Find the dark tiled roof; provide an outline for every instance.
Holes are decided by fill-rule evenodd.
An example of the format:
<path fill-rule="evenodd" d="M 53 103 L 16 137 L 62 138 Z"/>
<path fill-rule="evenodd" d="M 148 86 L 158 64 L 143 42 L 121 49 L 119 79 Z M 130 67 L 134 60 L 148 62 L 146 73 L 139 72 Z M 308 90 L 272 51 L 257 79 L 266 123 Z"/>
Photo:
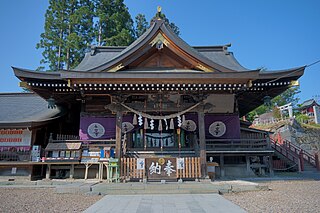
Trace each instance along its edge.
<path fill-rule="evenodd" d="M 94 67 L 100 66 L 109 61 L 121 53 L 126 47 L 92 47 L 92 48 L 91 52 L 85 54 L 85 56 L 81 62 L 74 70 L 82 71 L 86 71 L 91 69 Z"/>
<path fill-rule="evenodd" d="M 246 68 L 240 65 L 241 64 L 237 61 L 232 52 L 228 52 L 226 46 L 223 47 L 226 47 L 222 49 L 218 49 L 219 46 L 214 46 L 210 47 L 194 47 L 197 51 L 212 61 L 223 66 L 228 68 L 232 70 L 239 71 L 248 71 L 250 70 Z"/>
<path fill-rule="evenodd" d="M 306 108 L 313 105 L 318 105 L 314 99 L 310 99 L 305 101 L 301 104 L 300 109 Z"/>
<path fill-rule="evenodd" d="M 61 112 L 59 108 L 53 109 L 48 109 L 48 102 L 37 95 L 32 93 L 0 93 L 0 124 L 5 124 L 12 125 L 22 123 L 26 123 L 46 121 L 47 120 L 58 116 Z"/>
<path fill-rule="evenodd" d="M 130 45 L 126 47 L 93 47 L 90 53 L 87 53 L 82 61 L 74 70 L 77 71 L 94 71 L 99 70 L 100 67 L 107 67 L 107 64 L 111 63 L 127 53 L 131 51 L 135 48 L 141 43 L 145 40 L 150 37 L 160 29 L 164 30 L 166 34 L 170 36 L 176 43 L 179 46 L 204 62 L 210 65 L 215 66 L 214 64 L 221 66 L 234 71 L 249 71 L 249 69 L 243 67 L 239 63 L 234 57 L 232 53 L 227 51 L 227 47 L 231 45 L 218 46 L 192 47 L 189 45 L 173 32 L 170 27 L 160 21 L 159 23 L 155 23 L 140 37 L 136 40 Z"/>

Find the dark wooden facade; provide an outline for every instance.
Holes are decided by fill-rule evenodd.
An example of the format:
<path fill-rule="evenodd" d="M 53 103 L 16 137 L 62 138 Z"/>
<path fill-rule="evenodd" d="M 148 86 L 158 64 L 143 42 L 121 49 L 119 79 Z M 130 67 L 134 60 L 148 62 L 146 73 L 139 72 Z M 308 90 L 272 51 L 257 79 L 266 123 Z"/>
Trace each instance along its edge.
<path fill-rule="evenodd" d="M 176 158 L 185 157 L 200 157 L 201 177 L 207 177 L 207 162 L 211 160 L 217 161 L 221 167 L 220 175 L 224 176 L 224 164 L 232 160 L 232 165 L 236 165 L 237 159 L 241 159 L 249 170 L 250 165 L 249 158 L 253 156 L 260 158 L 269 157 L 273 154 L 266 135 L 259 132 L 250 132 L 240 128 L 239 120 L 232 123 L 230 127 L 238 129 L 240 134 L 226 133 L 222 137 L 214 135 L 213 123 L 219 125 L 223 118 L 232 118 L 242 116 L 263 103 L 263 96 L 274 97 L 284 91 L 303 74 L 305 67 L 279 71 L 272 71 L 250 70 L 243 67 L 237 62 L 232 53 L 228 51 L 228 45 L 220 46 L 191 47 L 174 34 L 163 20 L 156 20 L 144 34 L 128 47 L 94 47 L 74 70 L 62 70 L 50 73 L 38 72 L 13 67 L 15 75 L 23 82 L 21 84 L 46 99 L 53 98 L 56 104 L 67 109 L 71 117 L 77 117 L 78 123 L 74 130 L 79 129 L 85 131 L 86 138 L 81 138 L 82 142 L 92 143 L 95 136 L 90 136 L 89 127 L 84 124 L 86 119 L 103 119 L 114 124 L 109 127 L 104 126 L 103 136 L 95 138 L 100 142 L 100 147 L 104 146 L 104 140 L 114 140 L 115 157 L 120 158 L 160 158 L 165 155 Z M 194 122 L 197 127 L 191 131 L 185 122 L 182 118 Z M 125 122 L 132 124 L 132 129 L 128 132 L 123 126 Z M 142 124 L 135 124 L 134 119 L 141 116 Z M 94 126 L 92 130 L 99 136 L 99 126 Z M 149 127 L 152 122 L 155 128 Z M 79 134 L 75 130 L 72 134 Z M 105 133 L 110 128 L 110 133 Z"/>

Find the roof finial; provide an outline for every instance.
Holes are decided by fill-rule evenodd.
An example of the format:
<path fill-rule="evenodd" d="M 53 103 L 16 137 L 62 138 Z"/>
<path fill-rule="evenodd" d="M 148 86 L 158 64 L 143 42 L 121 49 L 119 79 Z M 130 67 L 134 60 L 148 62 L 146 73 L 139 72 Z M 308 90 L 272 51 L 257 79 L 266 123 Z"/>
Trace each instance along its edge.
<path fill-rule="evenodd" d="M 156 17 L 159 21 L 160 20 L 162 19 L 161 10 L 162 9 L 161 6 L 159 6 L 157 8 L 157 12 Z"/>

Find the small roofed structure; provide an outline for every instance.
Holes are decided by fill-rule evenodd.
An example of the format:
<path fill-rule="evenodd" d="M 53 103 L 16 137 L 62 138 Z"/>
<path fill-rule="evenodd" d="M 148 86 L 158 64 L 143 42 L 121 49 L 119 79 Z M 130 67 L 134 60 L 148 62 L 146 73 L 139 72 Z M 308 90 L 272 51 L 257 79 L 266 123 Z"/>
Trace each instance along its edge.
<path fill-rule="evenodd" d="M 35 163 L 40 161 L 41 153 L 42 149 L 46 146 L 48 139 L 48 131 L 55 131 L 55 125 L 57 122 L 64 114 L 61 109 L 57 107 L 48 109 L 48 102 L 36 94 L 32 93 L 0 93 L 0 168 L 0 179 L 8 176 L 16 178 L 18 177 L 29 178 L 33 175 L 37 175 L 42 172 L 31 172 L 38 169 L 41 170 L 40 166 L 36 166 Z"/>
<path fill-rule="evenodd" d="M 45 147 L 46 155 L 45 161 L 48 162 L 57 161 L 55 160 L 62 161 L 80 161 L 81 151 L 81 147 L 82 143 L 80 142 L 52 142 L 48 144 L 46 148 Z"/>
<path fill-rule="evenodd" d="M 317 100 L 311 99 L 305 101 L 300 105 L 299 110 L 302 114 L 305 114 L 312 117 L 314 116 L 314 108 L 313 108 L 314 106 L 319 107 L 320 107 L 320 105 L 315 101 Z"/>

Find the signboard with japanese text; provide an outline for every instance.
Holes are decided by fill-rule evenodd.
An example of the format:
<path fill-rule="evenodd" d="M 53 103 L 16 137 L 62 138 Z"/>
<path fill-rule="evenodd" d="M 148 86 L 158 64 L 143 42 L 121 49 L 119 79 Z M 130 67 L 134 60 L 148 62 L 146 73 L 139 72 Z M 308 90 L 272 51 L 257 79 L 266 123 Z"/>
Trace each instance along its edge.
<path fill-rule="evenodd" d="M 184 158 L 177 158 L 177 169 L 184 169 L 185 167 L 185 165 Z"/>
<path fill-rule="evenodd" d="M 30 131 L 27 129 L 22 130 L 8 129 L 1 129 L 0 132 L 0 146 L 12 146 L 10 147 L 17 146 L 30 146 L 31 144 L 31 131 Z"/>
<path fill-rule="evenodd" d="M 176 158 L 146 158 L 146 164 L 147 176 L 149 180 L 160 180 L 177 179 L 177 175 L 176 173 L 177 169 L 176 167 L 177 165 Z"/>
<path fill-rule="evenodd" d="M 137 170 L 144 170 L 145 168 L 145 159 L 143 158 L 138 158 L 137 161 Z"/>

